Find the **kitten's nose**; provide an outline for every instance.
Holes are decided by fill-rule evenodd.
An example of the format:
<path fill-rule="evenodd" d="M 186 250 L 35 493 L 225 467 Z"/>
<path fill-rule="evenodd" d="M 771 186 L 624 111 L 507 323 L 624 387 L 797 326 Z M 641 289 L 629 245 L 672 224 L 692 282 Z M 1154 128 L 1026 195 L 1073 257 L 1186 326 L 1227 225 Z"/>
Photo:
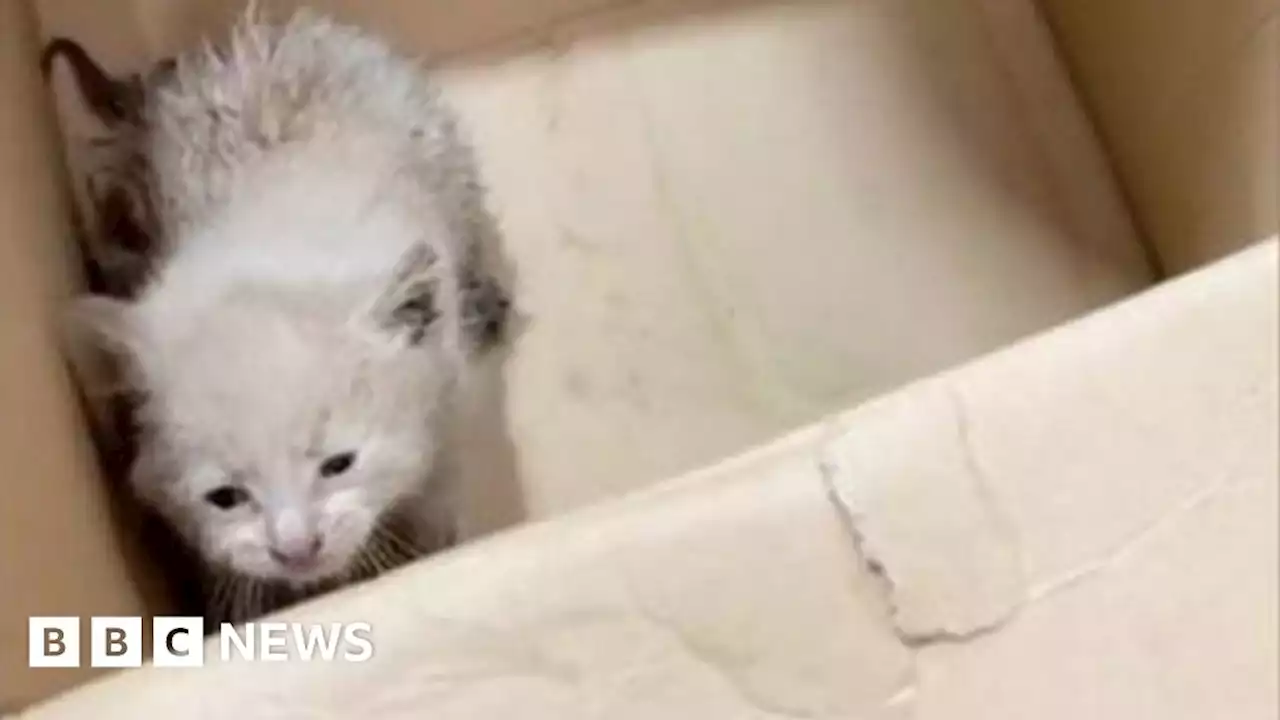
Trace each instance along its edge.
<path fill-rule="evenodd" d="M 289 539 L 278 539 L 269 549 L 270 556 L 277 562 L 285 566 L 295 568 L 305 568 L 313 564 L 317 558 L 322 545 L 322 539 L 317 535 L 300 535 Z"/>

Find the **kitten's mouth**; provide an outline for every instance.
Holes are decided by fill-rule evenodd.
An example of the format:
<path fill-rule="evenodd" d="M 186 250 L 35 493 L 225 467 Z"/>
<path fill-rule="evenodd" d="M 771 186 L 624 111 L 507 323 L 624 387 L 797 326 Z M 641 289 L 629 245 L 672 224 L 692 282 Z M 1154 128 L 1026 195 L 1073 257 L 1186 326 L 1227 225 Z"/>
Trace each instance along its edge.
<path fill-rule="evenodd" d="M 329 552 L 303 558 L 283 558 L 272 555 L 272 575 L 271 580 L 283 583 L 298 589 L 320 588 L 339 584 L 350 579 L 355 558 L 352 554 L 345 555 Z"/>
<path fill-rule="evenodd" d="M 317 564 L 310 567 L 286 566 L 277 566 L 277 577 L 281 579 L 296 585 L 308 585 L 322 582 L 329 579 L 336 579 L 341 576 L 341 568 L 336 569 L 331 566 L 324 566 Z"/>

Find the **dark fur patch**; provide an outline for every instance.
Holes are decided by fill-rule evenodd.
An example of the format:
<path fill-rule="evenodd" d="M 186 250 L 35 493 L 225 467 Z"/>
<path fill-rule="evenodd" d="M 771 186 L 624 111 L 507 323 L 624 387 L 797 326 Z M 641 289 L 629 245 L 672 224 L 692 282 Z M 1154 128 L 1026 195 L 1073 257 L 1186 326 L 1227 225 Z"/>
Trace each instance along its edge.
<path fill-rule="evenodd" d="M 92 227 L 80 226 L 84 270 L 91 292 L 131 298 L 145 278 L 155 255 L 155 241 L 147 208 L 137 207 L 133 197 L 116 177 L 108 177 L 106 182 L 89 190 L 95 216 Z M 41 57 L 41 67 L 46 80 L 50 79 L 54 62 L 59 58 L 64 58 L 72 72 L 75 88 L 91 113 L 112 133 L 125 132 L 129 126 L 139 131 L 144 125 L 146 82 L 137 74 L 120 78 L 107 73 L 82 45 L 67 37 L 54 37 L 45 45 Z M 175 61 L 166 59 L 156 63 L 151 76 L 157 80 L 174 69 Z"/>
<path fill-rule="evenodd" d="M 504 339 L 511 315 L 512 302 L 508 293 L 494 277 L 472 272 L 463 281 L 463 326 L 476 345 L 481 351 L 490 349 Z"/>

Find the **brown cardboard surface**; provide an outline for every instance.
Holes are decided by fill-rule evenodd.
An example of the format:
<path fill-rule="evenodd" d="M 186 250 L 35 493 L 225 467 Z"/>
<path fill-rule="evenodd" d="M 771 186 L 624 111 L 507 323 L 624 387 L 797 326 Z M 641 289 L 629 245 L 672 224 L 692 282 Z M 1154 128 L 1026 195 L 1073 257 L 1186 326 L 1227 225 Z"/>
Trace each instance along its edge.
<path fill-rule="evenodd" d="M 1170 272 L 1182 272 L 1273 235 L 1280 227 L 1280 0 L 1043 0 L 1046 13 L 1057 32 L 1066 59 L 1106 141 L 1139 220 Z"/>
<path fill-rule="evenodd" d="M 1012 719 L 1130 718 L 1267 720 L 1275 715 L 1280 684 L 1280 495 L 1280 240 L 1275 240 L 1109 310 L 902 390 L 704 471 L 638 495 L 513 532 L 282 615 L 287 621 L 372 621 L 377 647 L 369 663 L 220 663 L 214 646 L 203 671 L 148 669 L 97 683 L 21 716 L 30 720 L 134 718 L 182 705 L 195 717 L 563 718 L 770 718 L 774 717 Z"/>
<path fill-rule="evenodd" d="M 0 473 L 4 499 L 0 503 L 0 708 L 21 704 L 66 688 L 93 674 L 89 670 L 42 673 L 27 670 L 27 619 L 28 615 L 138 614 L 147 607 L 128 549 L 115 540 L 109 502 L 94 467 L 76 400 L 64 366 L 55 323 L 71 277 L 68 211 L 50 105 L 40 78 L 34 20 L 22 1 L 0 1 L 0 218 L 5 219 L 0 239 L 0 451 L 5 463 Z"/>

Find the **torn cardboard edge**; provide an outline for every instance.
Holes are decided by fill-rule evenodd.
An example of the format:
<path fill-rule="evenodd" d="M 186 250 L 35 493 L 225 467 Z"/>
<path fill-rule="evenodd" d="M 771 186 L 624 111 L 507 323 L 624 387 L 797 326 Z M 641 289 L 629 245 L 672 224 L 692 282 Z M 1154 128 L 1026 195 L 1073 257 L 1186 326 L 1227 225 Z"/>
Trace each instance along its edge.
<path fill-rule="evenodd" d="M 888 596 L 895 631 L 904 644 L 914 647 L 940 642 L 962 642 L 995 629 L 1012 616 L 1025 597 L 1027 585 L 1016 530 L 990 488 L 968 428 L 969 421 L 960 390 L 941 381 L 916 387 L 908 403 L 891 400 L 865 406 L 853 431 L 820 448 L 819 466 L 831 498 L 837 505 L 866 568 L 880 579 Z M 922 455 L 912 449 L 927 444 L 929 452 Z"/>
<path fill-rule="evenodd" d="M 828 491 L 867 570 L 881 580 L 897 637 L 909 647 L 968 641 L 999 629 L 1026 606 L 1106 567 L 1160 527 L 1200 507 L 1223 490 L 1223 481 L 1211 481 L 1160 510 L 1153 521 L 1132 531 L 1128 542 L 1057 577 L 1031 578 L 1016 520 L 991 483 L 973 433 L 964 380 L 972 368 L 990 369 L 994 361 L 1017 357 L 1025 346 L 1065 345 L 1099 325 L 1114 325 L 1144 313 L 1158 317 L 1179 312 L 1179 304 L 1213 302 L 1216 296 L 1201 290 L 1238 274 L 1239 287 L 1256 291 L 1247 299 L 1278 297 L 1276 271 L 1280 238 L 1271 238 L 1202 269 L 946 373 L 928 378 L 827 421 L 826 438 L 815 445 L 816 462 Z M 1269 308 L 1274 342 L 1276 310 Z"/>

